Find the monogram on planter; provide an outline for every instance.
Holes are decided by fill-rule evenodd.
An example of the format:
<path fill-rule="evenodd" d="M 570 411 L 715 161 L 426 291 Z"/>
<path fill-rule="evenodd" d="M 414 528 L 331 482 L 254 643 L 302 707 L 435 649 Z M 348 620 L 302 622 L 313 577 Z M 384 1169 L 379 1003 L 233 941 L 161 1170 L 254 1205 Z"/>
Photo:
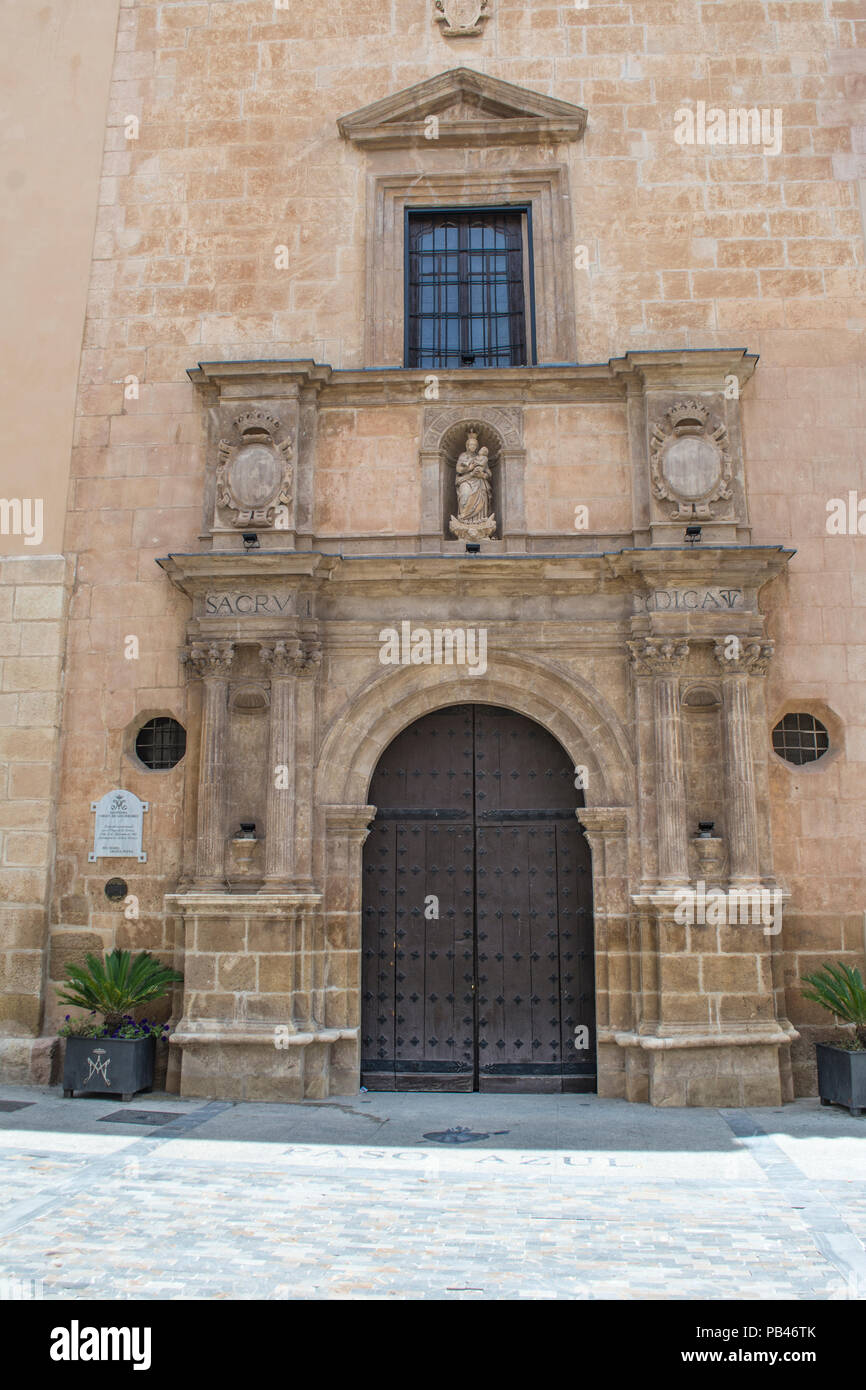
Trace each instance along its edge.
<path fill-rule="evenodd" d="M 71 963 L 66 965 L 66 991 L 58 990 L 59 1002 L 88 1010 L 89 1018 L 67 1016 L 58 1034 L 66 1039 L 63 1079 L 64 1097 L 72 1097 L 75 1092 L 121 1095 L 128 1102 L 137 1091 L 152 1089 L 156 1042 L 165 1040 L 169 1024 L 134 1018 L 132 1011 L 165 998 L 171 985 L 182 981 L 183 976 L 143 951 L 133 958 L 130 952 L 116 949 L 106 955 L 104 963 L 95 956 L 86 955 L 86 969 Z M 97 1014 L 102 1021 L 93 1021 Z"/>

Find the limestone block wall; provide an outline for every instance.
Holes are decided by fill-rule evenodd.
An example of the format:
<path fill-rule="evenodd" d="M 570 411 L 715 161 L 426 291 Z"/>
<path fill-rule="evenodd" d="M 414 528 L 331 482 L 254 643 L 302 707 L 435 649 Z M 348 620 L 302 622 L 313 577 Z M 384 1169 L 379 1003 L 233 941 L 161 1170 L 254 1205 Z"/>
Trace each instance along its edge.
<path fill-rule="evenodd" d="M 33 1058 L 34 1039 L 40 1032 L 48 934 L 47 912 L 53 877 L 58 781 L 63 654 L 70 568 L 61 556 L 6 557 L 0 564 L 0 839 L 0 1064 L 10 1079 L 26 1080 L 34 1069 L 47 1080 L 48 1055 L 45 1047 Z"/>

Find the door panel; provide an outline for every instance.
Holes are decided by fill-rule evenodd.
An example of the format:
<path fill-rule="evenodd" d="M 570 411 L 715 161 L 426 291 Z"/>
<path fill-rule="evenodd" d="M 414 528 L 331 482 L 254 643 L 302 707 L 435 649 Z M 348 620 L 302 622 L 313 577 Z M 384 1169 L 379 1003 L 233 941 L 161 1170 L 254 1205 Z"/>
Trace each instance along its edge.
<path fill-rule="evenodd" d="M 595 1038 L 590 855 L 574 811 L 582 795 L 573 788 L 574 771 L 560 745 L 537 724 L 509 711 L 487 706 L 455 706 L 426 716 L 401 734 L 383 755 L 369 791 L 378 812 L 365 848 L 362 971 L 362 1083 L 371 1089 L 530 1090 L 595 1089 Z M 588 1048 L 576 1054 L 573 1029 L 583 1023 L 589 1030 Z"/>

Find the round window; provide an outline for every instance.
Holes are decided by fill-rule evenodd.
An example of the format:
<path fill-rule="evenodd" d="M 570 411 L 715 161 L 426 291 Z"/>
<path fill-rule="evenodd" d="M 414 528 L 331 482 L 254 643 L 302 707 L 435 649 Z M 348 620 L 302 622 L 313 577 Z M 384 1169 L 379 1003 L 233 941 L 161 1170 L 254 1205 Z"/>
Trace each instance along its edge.
<path fill-rule="evenodd" d="M 823 723 L 809 713 L 789 713 L 784 716 L 773 730 L 772 737 L 773 748 L 776 753 L 790 763 L 800 765 L 816 761 L 829 749 L 829 734 Z"/>
<path fill-rule="evenodd" d="M 143 764 L 151 770 L 167 770 L 172 768 L 184 757 L 186 746 L 186 731 L 179 722 L 169 717 L 157 717 L 146 722 L 138 732 L 135 743 L 135 752 Z"/>

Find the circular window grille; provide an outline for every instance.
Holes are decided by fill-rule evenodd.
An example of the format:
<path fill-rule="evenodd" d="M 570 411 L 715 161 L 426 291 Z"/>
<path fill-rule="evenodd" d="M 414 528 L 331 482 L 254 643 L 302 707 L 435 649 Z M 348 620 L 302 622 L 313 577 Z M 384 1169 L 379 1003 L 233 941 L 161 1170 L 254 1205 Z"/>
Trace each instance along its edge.
<path fill-rule="evenodd" d="M 772 734 L 772 740 L 774 751 L 788 762 L 797 765 L 801 765 L 818 760 L 829 749 L 829 738 L 827 728 L 812 715 L 804 713 L 790 713 L 785 715 L 775 727 Z"/>
<path fill-rule="evenodd" d="M 138 732 L 135 744 L 135 751 L 139 759 L 151 770 L 167 770 L 172 768 L 184 757 L 186 746 L 186 731 L 179 722 L 169 717 L 157 717 L 146 722 Z"/>

